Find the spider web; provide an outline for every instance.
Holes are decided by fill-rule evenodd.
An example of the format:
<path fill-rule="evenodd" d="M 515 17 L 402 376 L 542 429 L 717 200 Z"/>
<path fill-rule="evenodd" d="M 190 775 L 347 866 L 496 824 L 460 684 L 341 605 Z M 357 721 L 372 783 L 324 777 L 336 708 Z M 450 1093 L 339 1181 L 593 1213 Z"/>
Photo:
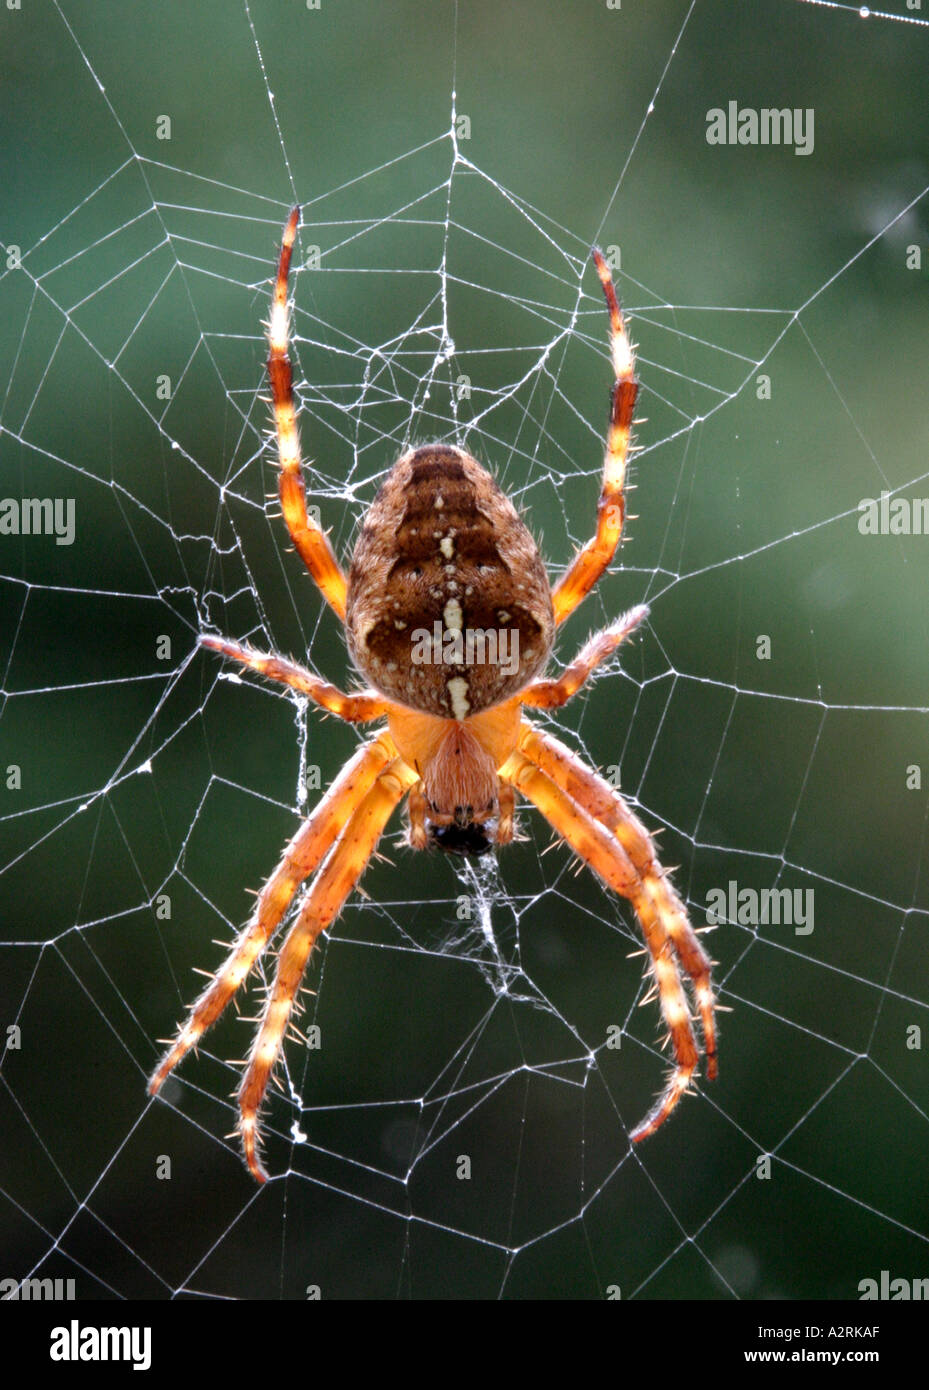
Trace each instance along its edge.
<path fill-rule="evenodd" d="M 875 15 L 838 5 L 544 6 L 345 6 L 287 13 L 263 3 L 132 12 L 65 1 L 5 14 L 1 496 L 74 500 L 74 538 L 2 534 L 2 726 L 2 1225 L 6 1275 L 75 1278 L 79 1297 L 397 1296 L 857 1297 L 861 1278 L 927 1273 L 929 1220 L 922 1176 L 927 1135 L 927 537 L 860 533 L 861 499 L 926 497 L 924 353 L 926 229 L 927 145 L 914 114 L 925 97 L 926 23 L 910 7 Z M 152 1102 L 144 1086 L 160 1047 L 196 991 L 191 969 L 215 969 L 286 840 L 356 746 L 357 733 L 196 647 L 202 627 L 289 654 L 341 685 L 352 681 L 339 629 L 289 548 L 275 500 L 261 334 L 280 228 L 294 200 L 304 207 L 294 288 L 294 357 L 309 496 L 342 555 L 391 462 L 411 442 L 457 440 L 495 470 L 559 572 L 593 529 L 609 388 L 606 310 L 587 257 L 591 240 L 620 251 L 616 280 L 637 346 L 642 389 L 627 538 L 619 562 L 560 635 L 557 660 L 569 661 L 592 628 L 647 600 L 651 622 L 549 726 L 613 779 L 652 830 L 698 925 L 715 890 L 788 891 L 803 920 L 776 923 L 727 910 L 711 937 L 722 1015 L 720 1073 L 643 1146 L 627 1142 L 666 1072 L 655 1003 L 646 1002 L 635 919 L 523 807 L 520 843 L 475 867 L 404 849 L 399 819 L 309 968 L 300 1040 L 292 1041 L 265 1119 L 270 1184 L 258 1191 L 240 1163 L 231 1097 L 253 1025 L 228 1013 Z M 815 151 L 708 146 L 705 113 L 736 98 L 742 106 L 814 108 Z M 266 973 L 259 969 L 241 1013 L 255 1015 Z"/>

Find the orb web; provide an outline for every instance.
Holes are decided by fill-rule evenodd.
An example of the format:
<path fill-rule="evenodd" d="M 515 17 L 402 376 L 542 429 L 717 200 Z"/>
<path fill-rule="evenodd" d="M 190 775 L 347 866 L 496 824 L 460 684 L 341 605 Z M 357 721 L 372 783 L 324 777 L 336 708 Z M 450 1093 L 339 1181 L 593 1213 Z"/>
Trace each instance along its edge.
<path fill-rule="evenodd" d="M 688 106 L 678 81 L 714 33 L 712 7 L 692 4 L 661 37 L 652 92 L 609 169 L 594 218 L 530 201 L 472 150 L 448 30 L 446 107 L 425 137 L 319 188 L 295 179 L 290 155 L 299 139 L 274 91 L 287 42 L 254 4 L 229 21 L 228 41 L 265 104 L 274 177 L 249 187 L 153 156 L 104 78 L 106 36 L 79 6 L 53 7 L 81 110 L 117 137 L 92 185 L 75 191 L 61 174 L 55 210 L 29 240 L 3 235 L 3 498 L 61 500 L 60 532 L 2 536 L 3 915 L 2 1200 L 11 1274 L 78 1279 L 83 1296 L 299 1296 L 312 1284 L 332 1296 L 577 1294 L 852 1297 L 866 1275 L 923 1268 L 929 1222 L 913 1185 L 926 1135 L 926 856 L 925 537 L 862 531 L 863 499 L 912 520 L 929 485 L 920 433 L 915 275 L 905 265 L 925 218 L 926 180 L 902 143 L 835 239 L 758 286 L 740 264 L 726 302 L 705 302 L 628 250 L 637 216 L 659 226 L 636 172 Z M 588 248 L 596 238 L 612 258 L 643 381 L 626 540 L 617 563 L 559 637 L 558 661 L 633 602 L 651 604 L 651 622 L 556 719 L 537 716 L 615 783 L 652 831 L 698 926 L 709 920 L 722 1018 L 719 1082 L 700 1085 L 662 1132 L 634 1151 L 628 1141 L 667 1068 L 633 917 L 522 807 L 519 840 L 494 861 L 464 866 L 406 850 L 399 819 L 309 967 L 302 1013 L 264 1118 L 272 1182 L 259 1194 L 240 1166 L 231 1096 L 270 964 L 152 1103 L 144 1081 L 196 989 L 192 969 L 214 970 L 291 833 L 357 745 L 357 733 L 196 647 L 203 628 L 294 656 L 339 685 L 352 680 L 338 627 L 290 550 L 277 504 L 262 338 L 278 238 L 291 201 L 304 208 L 292 283 L 294 364 L 308 493 L 341 556 L 396 455 L 429 439 L 459 442 L 495 472 L 559 573 L 593 529 L 610 384 L 606 314 Z M 779 4 L 822 56 L 848 32 L 852 7 Z M 862 63 L 903 17 L 871 13 L 854 54 Z M 830 1251 L 807 1252 L 799 1233 L 814 1217 L 832 1232 Z M 716 73 L 698 102 L 724 107 Z M 804 162 L 786 154 L 785 196 Z"/>

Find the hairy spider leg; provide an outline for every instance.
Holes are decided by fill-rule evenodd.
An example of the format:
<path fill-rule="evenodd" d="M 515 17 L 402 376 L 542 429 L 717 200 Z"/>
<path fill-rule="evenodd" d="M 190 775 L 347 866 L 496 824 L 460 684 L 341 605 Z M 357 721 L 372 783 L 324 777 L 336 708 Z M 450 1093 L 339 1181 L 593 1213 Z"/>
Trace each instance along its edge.
<path fill-rule="evenodd" d="M 280 863 L 259 894 L 251 918 L 239 934 L 226 961 L 194 1005 L 185 1023 L 180 1027 L 176 1039 L 152 1075 L 148 1089 L 153 1096 L 190 1049 L 196 1046 L 207 1029 L 217 1020 L 248 975 L 256 959 L 280 923 L 298 888 L 316 869 L 382 771 L 396 758 L 396 748 L 386 730 L 363 746 L 346 765 L 309 818 L 301 826 L 286 849 Z"/>
<path fill-rule="evenodd" d="M 300 207 L 294 207 L 284 230 L 268 331 L 269 353 L 267 368 L 271 386 L 279 457 L 279 492 L 284 519 L 295 546 L 323 596 L 341 620 L 345 617 L 347 581 L 326 534 L 307 513 L 297 417 L 293 394 L 292 370 L 288 352 L 289 328 L 288 297 L 288 280 L 293 247 L 300 215 Z"/>
<path fill-rule="evenodd" d="M 306 695 L 322 708 L 349 723 L 369 722 L 385 717 L 389 709 L 389 701 L 372 690 L 348 695 L 294 662 L 274 655 L 263 654 L 246 645 L 202 633 L 199 639 L 200 644 L 244 665 L 269 679 L 285 684 Z"/>
<path fill-rule="evenodd" d="M 520 703 L 529 707 L 556 708 L 563 706 L 584 684 L 594 669 L 612 653 L 649 614 L 647 605 L 639 605 L 629 611 L 613 624 L 592 636 L 559 678 L 536 680 L 519 695 Z"/>
<path fill-rule="evenodd" d="M 277 968 L 238 1094 L 239 1124 L 247 1165 L 258 1182 L 265 1182 L 268 1176 L 261 1162 L 258 1114 L 277 1057 L 311 949 L 323 930 L 334 920 L 363 872 L 394 809 L 418 779 L 417 774 L 397 757 L 384 769 L 361 802 L 357 804 L 334 849 L 311 886 L 297 918 L 281 945 Z"/>
<path fill-rule="evenodd" d="M 617 837 L 562 788 L 520 748 L 514 753 L 501 770 L 501 776 L 512 781 L 518 790 L 533 802 L 558 833 L 610 887 L 631 902 L 644 935 L 658 991 L 660 1009 L 669 1030 L 675 1063 L 664 1090 L 644 1120 L 631 1132 L 630 1137 L 636 1143 L 655 1132 L 670 1115 L 689 1086 L 700 1057 L 688 1004 L 675 957 L 669 923 L 680 904 L 660 870 L 644 879 Z M 532 748 L 532 741 L 526 736 L 525 743 Z M 611 801 L 620 800 L 611 792 Z"/>
<path fill-rule="evenodd" d="M 711 981 L 711 963 L 690 921 L 686 910 L 655 854 L 651 837 L 620 795 L 587 766 L 558 739 L 523 720 L 518 747 L 538 767 L 577 805 L 615 835 L 641 881 L 643 895 L 651 901 L 693 987 L 704 1038 L 708 1079 L 715 1079 L 718 1070 L 714 996 Z"/>
<path fill-rule="evenodd" d="M 595 246 L 592 255 L 603 289 L 609 311 L 614 382 L 611 394 L 611 408 L 595 535 L 577 554 L 568 569 L 554 587 L 552 595 L 556 625 L 565 620 L 596 584 L 611 562 L 621 537 L 625 514 L 624 486 L 634 413 L 639 384 L 636 378 L 634 353 L 628 338 L 609 268 L 601 252 Z"/>

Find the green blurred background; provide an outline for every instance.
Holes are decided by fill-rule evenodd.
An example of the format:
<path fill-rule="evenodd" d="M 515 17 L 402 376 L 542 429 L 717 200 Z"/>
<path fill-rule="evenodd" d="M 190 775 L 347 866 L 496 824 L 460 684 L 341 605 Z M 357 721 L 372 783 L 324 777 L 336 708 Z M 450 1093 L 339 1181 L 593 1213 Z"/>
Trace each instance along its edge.
<path fill-rule="evenodd" d="M 21 766 L 22 789 L 0 791 L 1 1022 L 22 1029 L 0 1072 L 0 1238 L 6 1274 L 77 1275 L 79 1297 L 301 1297 L 314 1284 L 328 1297 L 604 1297 L 854 1297 L 863 1277 L 929 1273 L 927 1046 L 906 1046 L 927 1023 L 926 791 L 907 787 L 907 768 L 927 770 L 927 537 L 861 537 L 856 507 L 885 488 L 929 496 L 924 370 L 927 299 L 926 234 L 928 29 L 795 3 L 491 3 L 160 4 L 64 3 L 2 12 L 0 202 L 0 495 L 74 497 L 76 543 L 0 536 L 0 767 Z M 217 681 L 219 662 L 194 648 L 200 623 L 302 656 L 333 681 L 350 680 L 341 634 L 288 548 L 272 503 L 261 329 L 280 226 L 295 197 L 304 207 L 301 253 L 319 245 L 322 268 L 295 276 L 303 438 L 312 499 L 343 550 L 385 470 L 406 442 L 456 437 L 496 470 L 559 569 L 592 528 L 609 380 L 603 300 L 585 258 L 591 240 L 618 247 L 643 386 L 629 538 L 618 565 L 564 632 L 557 655 L 567 661 L 591 629 L 644 597 L 653 604 L 649 630 L 558 724 L 597 766 L 622 765 L 622 778 L 700 922 L 712 887 L 814 889 L 815 931 L 725 924 L 711 938 L 724 1014 L 720 1078 L 634 1154 L 627 1141 L 663 1075 L 654 1005 L 644 1009 L 633 919 L 523 813 L 528 840 L 502 855 L 491 920 L 512 981 L 506 998 L 481 930 L 455 919 L 461 883 L 447 861 L 401 849 L 394 833 L 309 972 L 321 1052 L 288 1051 L 288 1080 L 268 1111 L 268 1167 L 282 1177 L 257 1194 L 232 1142 L 231 1059 L 243 1055 L 250 1029 L 226 1018 L 153 1105 L 144 1080 L 194 989 L 192 967 L 211 967 L 298 823 L 301 749 L 326 786 L 355 745 L 355 734 L 252 682 Z M 815 151 L 708 146 L 706 111 L 727 105 L 814 108 Z M 470 128 L 450 184 L 452 89 Z M 439 273 L 445 256 L 452 355 L 445 362 Z M 609 1025 L 623 1027 L 622 1049 L 604 1048 Z M 461 373 L 473 394 L 451 407 Z"/>

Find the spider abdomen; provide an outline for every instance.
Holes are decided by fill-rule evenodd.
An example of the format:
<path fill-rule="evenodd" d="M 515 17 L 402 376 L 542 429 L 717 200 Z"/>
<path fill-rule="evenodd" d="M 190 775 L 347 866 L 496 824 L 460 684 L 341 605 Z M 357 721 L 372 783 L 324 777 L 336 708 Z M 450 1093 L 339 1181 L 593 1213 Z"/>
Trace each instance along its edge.
<path fill-rule="evenodd" d="M 550 584 L 535 542 L 513 506 L 485 469 L 462 449 L 438 444 L 414 449 L 401 457 L 388 475 L 361 528 L 352 561 L 347 590 L 346 629 L 352 657 L 371 685 L 399 703 L 444 718 L 464 720 L 514 695 L 543 669 L 552 647 L 554 623 Z"/>

